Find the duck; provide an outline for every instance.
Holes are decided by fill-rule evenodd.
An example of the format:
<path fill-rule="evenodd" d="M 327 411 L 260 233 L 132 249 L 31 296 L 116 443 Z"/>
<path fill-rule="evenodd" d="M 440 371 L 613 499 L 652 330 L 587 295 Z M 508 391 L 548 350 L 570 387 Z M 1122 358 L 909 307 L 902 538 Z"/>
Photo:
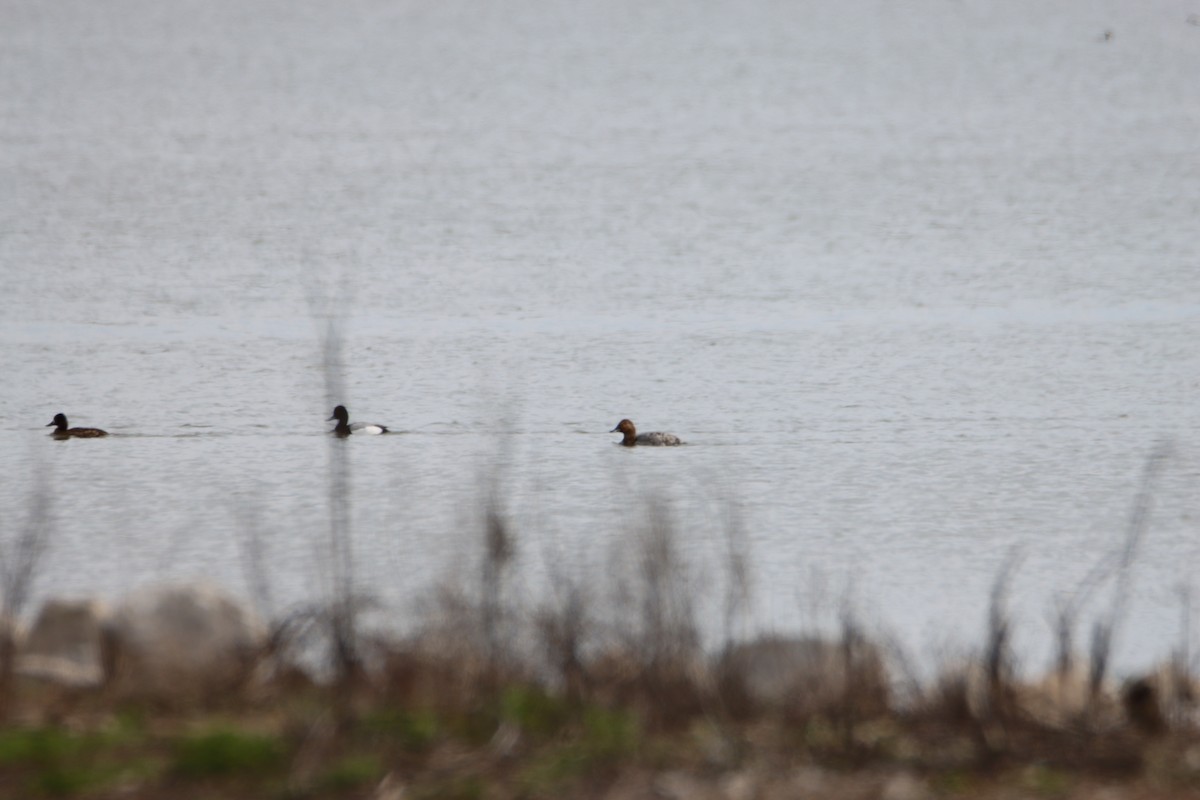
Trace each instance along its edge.
<path fill-rule="evenodd" d="M 95 428 L 69 428 L 66 416 L 59 412 L 47 426 L 56 428 L 51 435 L 57 439 L 80 438 L 95 438 L 107 436 L 108 432 Z"/>
<path fill-rule="evenodd" d="M 370 423 L 356 422 L 351 425 L 348 421 L 348 410 L 343 406 L 338 404 L 329 420 L 336 420 L 337 424 L 332 432 L 340 437 L 344 437 L 353 433 L 358 434 L 387 434 L 390 430 L 385 426 Z"/>
<path fill-rule="evenodd" d="M 622 419 L 611 432 L 623 432 L 623 440 L 619 443 L 625 447 L 644 446 L 678 446 L 683 444 L 680 438 L 674 434 L 659 432 L 637 433 L 634 423 L 628 419 Z"/>

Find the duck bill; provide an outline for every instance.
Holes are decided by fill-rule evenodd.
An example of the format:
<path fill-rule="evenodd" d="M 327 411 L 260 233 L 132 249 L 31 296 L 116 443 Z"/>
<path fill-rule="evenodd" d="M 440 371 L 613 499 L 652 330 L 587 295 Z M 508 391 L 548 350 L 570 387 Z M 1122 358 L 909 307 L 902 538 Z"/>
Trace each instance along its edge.
<path fill-rule="evenodd" d="M 611 430 L 610 433 L 619 431 L 620 426 L 618 424 L 618 426 Z"/>

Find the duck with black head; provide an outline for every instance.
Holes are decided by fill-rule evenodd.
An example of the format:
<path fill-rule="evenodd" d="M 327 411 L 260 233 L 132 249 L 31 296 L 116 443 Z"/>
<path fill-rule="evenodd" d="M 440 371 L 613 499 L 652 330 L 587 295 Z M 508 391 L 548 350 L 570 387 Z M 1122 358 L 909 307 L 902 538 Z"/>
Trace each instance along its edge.
<path fill-rule="evenodd" d="M 679 437 L 673 434 L 660 432 L 651 432 L 638 434 L 634 423 L 628 419 L 622 419 L 611 432 L 619 432 L 623 433 L 623 439 L 619 444 L 626 447 L 643 446 L 678 446 L 683 444 Z"/>
<path fill-rule="evenodd" d="M 339 437 L 344 437 L 354 434 L 384 434 L 389 432 L 388 427 L 381 425 L 361 422 L 349 423 L 349 417 L 347 409 L 341 405 L 337 405 L 329 419 L 338 421 L 332 432 Z"/>
<path fill-rule="evenodd" d="M 50 436 L 56 439 L 63 440 L 71 438 L 95 438 L 107 436 L 107 431 L 95 428 L 69 428 L 66 416 L 59 412 L 46 427 L 55 427 Z"/>

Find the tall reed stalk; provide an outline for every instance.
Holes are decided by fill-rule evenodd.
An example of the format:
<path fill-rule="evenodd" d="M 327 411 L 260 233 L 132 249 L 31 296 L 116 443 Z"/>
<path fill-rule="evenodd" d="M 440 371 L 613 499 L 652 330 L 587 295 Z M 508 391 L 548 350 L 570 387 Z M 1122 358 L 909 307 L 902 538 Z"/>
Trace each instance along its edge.
<path fill-rule="evenodd" d="M 16 626 L 32 593 L 33 585 L 54 529 L 53 505 L 49 483 L 42 470 L 35 470 L 26 518 L 14 528 L 12 537 L 0 537 L 0 720 L 7 717 L 11 703 L 16 653 Z"/>

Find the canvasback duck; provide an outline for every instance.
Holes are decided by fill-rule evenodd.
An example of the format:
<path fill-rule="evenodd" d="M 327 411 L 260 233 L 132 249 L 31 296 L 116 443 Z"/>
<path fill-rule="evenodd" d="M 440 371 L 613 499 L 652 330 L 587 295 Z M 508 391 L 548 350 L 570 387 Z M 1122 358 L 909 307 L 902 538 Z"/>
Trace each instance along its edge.
<path fill-rule="evenodd" d="M 95 438 L 107 436 L 108 432 L 95 428 L 69 428 L 66 416 L 59 412 L 46 427 L 52 427 L 56 429 L 50 434 L 57 439 L 82 438 Z"/>
<path fill-rule="evenodd" d="M 653 432 L 638 434 L 632 421 L 628 419 L 622 419 L 611 432 L 623 432 L 623 439 L 620 444 L 627 447 L 641 446 L 676 446 L 684 444 L 679 437 L 671 433 Z"/>
<path fill-rule="evenodd" d="M 348 423 L 348 410 L 343 406 L 338 404 L 329 420 L 336 420 L 337 424 L 332 432 L 337 435 L 343 437 L 348 436 L 353 433 L 358 434 L 384 434 L 389 432 L 388 428 L 382 425 L 358 422 L 352 424 Z"/>

